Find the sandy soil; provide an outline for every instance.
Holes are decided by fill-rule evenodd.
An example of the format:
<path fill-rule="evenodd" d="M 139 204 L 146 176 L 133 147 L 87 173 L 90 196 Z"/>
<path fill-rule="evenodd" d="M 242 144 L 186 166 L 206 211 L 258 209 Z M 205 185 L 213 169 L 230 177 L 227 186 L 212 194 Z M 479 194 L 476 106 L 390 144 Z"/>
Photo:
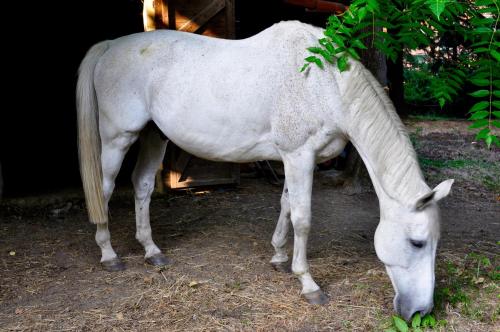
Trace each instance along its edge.
<path fill-rule="evenodd" d="M 77 331 L 201 331 L 226 330 L 265 331 L 278 330 L 301 331 L 379 331 L 388 326 L 392 310 L 392 286 L 374 252 L 373 237 L 379 215 L 377 198 L 371 188 L 353 196 L 346 189 L 331 187 L 327 175 L 317 172 L 313 200 L 313 226 L 309 248 L 309 259 L 313 275 L 332 300 L 324 307 L 309 306 L 300 296 L 299 282 L 291 275 L 274 271 L 268 263 L 273 251 L 270 241 L 279 212 L 280 188 L 269 184 L 262 178 L 244 178 L 238 188 L 211 191 L 199 194 L 190 193 L 157 195 L 151 209 L 154 239 L 175 263 L 162 271 L 144 264 L 142 247 L 133 239 L 135 231 L 132 192 L 125 188 L 118 190 L 111 203 L 111 232 L 114 248 L 126 262 L 127 271 L 115 273 L 104 272 L 99 265 L 99 251 L 93 239 L 95 226 L 88 224 L 81 194 L 75 190 L 45 196 L 6 200 L 0 206 L 0 330 Z M 489 258 L 498 267 L 500 224 L 500 194 L 498 186 L 500 150 L 487 151 L 478 144 L 472 144 L 473 136 L 467 134 L 462 123 L 447 122 L 445 131 L 436 131 L 444 125 L 439 122 L 412 122 L 409 126 L 429 184 L 433 186 L 453 176 L 456 180 L 452 196 L 442 202 L 442 239 L 438 256 L 437 287 L 444 287 L 449 280 L 445 266 L 450 262 L 462 264 L 467 254 L 474 252 Z M 445 331 L 498 331 L 498 281 L 487 279 L 470 289 L 473 306 L 478 304 L 482 314 L 464 314 L 464 308 L 446 303 L 436 310 L 437 317 L 449 321 Z"/>

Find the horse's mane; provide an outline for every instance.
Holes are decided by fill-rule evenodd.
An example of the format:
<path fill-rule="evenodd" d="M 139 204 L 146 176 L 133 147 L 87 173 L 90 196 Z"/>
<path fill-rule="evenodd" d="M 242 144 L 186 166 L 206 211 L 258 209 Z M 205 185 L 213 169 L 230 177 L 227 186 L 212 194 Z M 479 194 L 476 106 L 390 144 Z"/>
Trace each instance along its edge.
<path fill-rule="evenodd" d="M 419 166 L 415 151 L 411 143 L 406 129 L 399 117 L 390 99 L 372 74 L 359 63 L 352 61 L 349 73 L 342 81 L 342 98 L 346 105 L 353 105 L 350 109 L 351 115 L 350 131 L 352 137 L 363 150 L 371 165 L 375 174 L 387 195 L 401 203 L 408 205 L 413 204 L 418 196 L 430 190 L 423 180 L 423 176 Z"/>

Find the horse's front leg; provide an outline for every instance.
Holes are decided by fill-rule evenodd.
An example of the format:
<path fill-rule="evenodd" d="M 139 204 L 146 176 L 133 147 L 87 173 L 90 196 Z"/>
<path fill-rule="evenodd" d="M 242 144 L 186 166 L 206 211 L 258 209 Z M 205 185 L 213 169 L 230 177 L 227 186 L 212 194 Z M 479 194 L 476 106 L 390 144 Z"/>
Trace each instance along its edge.
<path fill-rule="evenodd" d="M 287 236 L 289 229 L 290 221 L 290 205 L 288 195 L 288 190 L 287 185 L 285 180 L 285 182 L 281 198 L 281 209 L 280 214 L 272 239 L 271 243 L 275 249 L 275 254 L 272 258 L 270 262 L 274 268 L 278 271 L 285 272 L 290 272 L 289 267 L 286 263 L 288 261 L 288 257 L 285 246 L 287 242 Z"/>
<path fill-rule="evenodd" d="M 294 248 L 292 266 L 293 273 L 297 275 L 302 285 L 302 293 L 307 300 L 312 304 L 324 304 L 328 302 L 327 297 L 313 279 L 309 271 L 309 267 L 307 261 L 307 243 L 311 222 L 311 198 L 312 192 L 313 174 L 315 163 L 315 158 L 313 152 L 306 151 L 297 151 L 293 153 L 285 155 L 283 159 L 285 169 L 286 181 L 288 188 L 288 196 L 290 205 L 291 219 L 294 230 Z"/>
<path fill-rule="evenodd" d="M 141 243 L 145 250 L 145 258 L 147 262 L 155 266 L 163 266 L 168 264 L 169 260 L 160 250 L 154 242 L 152 238 L 152 233 L 150 225 L 150 215 L 149 210 L 152 193 L 154 189 L 156 173 L 163 159 L 166 147 L 168 141 L 162 138 L 157 129 L 151 126 L 147 126 L 141 133 L 140 138 L 140 150 L 137 163 L 132 175 L 132 180 L 134 188 L 135 196 L 136 230 L 136 239 Z"/>

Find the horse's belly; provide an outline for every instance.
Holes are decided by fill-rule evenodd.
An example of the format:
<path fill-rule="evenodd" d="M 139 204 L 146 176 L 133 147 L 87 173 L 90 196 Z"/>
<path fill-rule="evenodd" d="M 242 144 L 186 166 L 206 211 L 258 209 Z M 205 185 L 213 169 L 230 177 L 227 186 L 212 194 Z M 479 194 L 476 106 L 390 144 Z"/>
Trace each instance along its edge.
<path fill-rule="evenodd" d="M 280 156 L 271 140 L 264 137 L 260 140 L 249 140 L 237 142 L 229 139 L 227 142 L 219 141 L 212 141 L 209 145 L 207 140 L 203 140 L 203 136 L 199 136 L 197 140 L 186 140 L 185 135 L 179 136 L 174 134 L 167 137 L 182 149 L 196 156 L 207 160 L 233 162 L 250 162 L 260 160 L 279 160 Z"/>
<path fill-rule="evenodd" d="M 229 115 L 223 117 L 217 112 L 206 111 L 179 112 L 169 111 L 167 115 L 163 112 L 152 118 L 167 137 L 171 141 L 184 150 L 198 157 L 214 161 L 247 162 L 266 159 L 273 160 L 279 160 L 280 156 L 273 139 L 269 125 L 266 121 L 256 119 L 244 121 L 236 119 Z"/>

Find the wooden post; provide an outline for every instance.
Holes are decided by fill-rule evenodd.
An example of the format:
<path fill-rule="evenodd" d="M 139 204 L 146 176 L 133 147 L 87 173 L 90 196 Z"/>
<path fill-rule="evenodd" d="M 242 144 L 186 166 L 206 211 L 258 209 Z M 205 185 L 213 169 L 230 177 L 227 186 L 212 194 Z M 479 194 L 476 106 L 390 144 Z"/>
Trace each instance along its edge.
<path fill-rule="evenodd" d="M 226 5 L 225 3 L 226 9 L 226 37 L 229 39 L 234 39 L 235 37 L 235 17 L 234 0 L 226 0 Z"/>

